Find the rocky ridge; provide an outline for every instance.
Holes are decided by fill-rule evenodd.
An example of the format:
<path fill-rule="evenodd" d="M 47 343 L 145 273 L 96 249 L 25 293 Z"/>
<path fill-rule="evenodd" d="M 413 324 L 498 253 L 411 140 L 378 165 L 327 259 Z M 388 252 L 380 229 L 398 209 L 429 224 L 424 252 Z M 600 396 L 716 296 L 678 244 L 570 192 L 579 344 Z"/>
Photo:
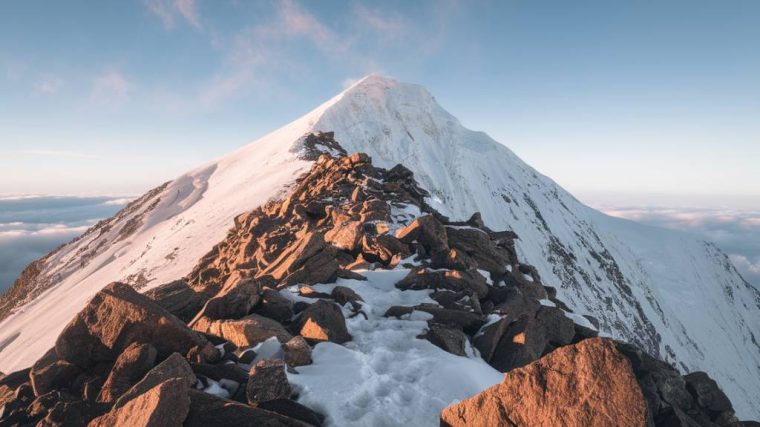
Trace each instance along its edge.
<path fill-rule="evenodd" d="M 298 391 L 287 378 L 312 363 L 312 352 L 323 343 L 350 345 L 353 337 L 346 326 L 348 318 L 367 316 L 362 286 L 334 286 L 327 294 L 318 285 L 343 280 L 361 283 L 371 271 L 405 269 L 409 273 L 394 285 L 400 292 L 426 292 L 433 302 L 390 306 L 383 315 L 403 321 L 424 318 L 428 328 L 418 337 L 457 357 L 481 357 L 496 370 L 507 373 L 502 384 L 442 411 L 441 424 L 462 425 L 487 420 L 506 425 L 538 425 L 572 416 L 569 425 L 619 420 L 627 425 L 740 425 L 727 398 L 704 372 L 681 376 L 674 368 L 626 344 L 596 337 L 595 320 L 572 313 L 531 267 L 517 260 L 514 233 L 489 230 L 476 213 L 466 222 L 451 222 L 425 204 L 426 192 L 418 186 L 411 171 L 400 165 L 388 170 L 375 167 L 367 155 L 347 155 L 329 132 L 305 136 L 301 155 L 316 161 L 310 172 L 302 176 L 287 197 L 238 216 L 227 237 L 202 258 L 189 276 L 140 294 L 127 284 L 114 283 L 101 290 L 59 336 L 55 346 L 31 368 L 0 378 L 0 425 L 198 425 L 205 424 L 320 425 L 336 414 L 322 414 L 299 403 Z M 576 399 L 577 391 L 586 383 L 597 385 L 591 399 Z M 522 390 L 518 402 L 510 390 Z"/>

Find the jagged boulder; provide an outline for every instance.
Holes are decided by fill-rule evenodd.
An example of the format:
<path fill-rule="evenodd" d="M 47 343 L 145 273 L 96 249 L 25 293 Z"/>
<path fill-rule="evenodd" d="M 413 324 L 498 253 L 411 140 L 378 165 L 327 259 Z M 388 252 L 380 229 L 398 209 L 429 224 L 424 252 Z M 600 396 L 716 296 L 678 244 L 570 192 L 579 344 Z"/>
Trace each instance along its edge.
<path fill-rule="evenodd" d="M 456 292 L 467 292 L 471 293 L 479 298 L 483 298 L 488 295 L 489 289 L 486 279 L 476 270 L 470 270 L 462 271 L 458 270 L 444 271 L 431 271 L 423 268 L 413 270 L 403 279 L 396 284 L 397 288 L 404 290 L 410 289 L 415 290 L 429 289 L 436 290 L 448 290 Z"/>
<path fill-rule="evenodd" d="M 193 324 L 193 328 L 202 332 L 216 336 L 230 342 L 240 348 L 251 347 L 272 337 L 276 337 L 281 342 L 286 342 L 292 338 L 291 334 L 278 322 L 269 318 L 255 314 L 254 313 L 237 320 L 224 320 L 208 321 L 204 318 Z"/>
<path fill-rule="evenodd" d="M 492 387 L 475 396 L 448 407 L 441 414 L 441 426 L 538 426 L 553 425 L 576 426 L 645 426 L 647 421 L 647 410 L 645 401 L 629 361 L 616 347 L 612 340 L 596 338 L 561 348 L 531 364 L 507 373 L 502 383 Z"/>
<path fill-rule="evenodd" d="M 340 308 L 334 303 L 323 300 L 318 300 L 303 311 L 300 316 L 296 325 L 296 329 L 300 335 L 304 337 L 307 341 L 316 342 L 329 341 L 340 344 L 344 343 L 353 339 L 346 329 L 345 318 Z"/>
<path fill-rule="evenodd" d="M 173 314 L 185 322 L 189 322 L 203 307 L 205 300 L 202 296 L 190 287 L 185 280 L 177 280 L 146 291 L 145 295 L 151 299 L 157 304 L 169 312 Z"/>
<path fill-rule="evenodd" d="M 88 426 L 92 427 L 161 427 L 182 426 L 189 411 L 190 401 L 188 396 L 189 388 L 184 380 L 178 378 L 174 378 L 165 381 L 130 400 L 121 407 L 116 407 L 106 414 L 93 420 Z"/>
<path fill-rule="evenodd" d="M 162 359 L 175 352 L 186 354 L 193 346 L 204 346 L 208 342 L 202 335 L 188 328 L 183 322 L 148 298 L 136 292 L 131 286 L 116 282 L 107 286 L 95 295 L 89 303 L 65 328 L 56 341 L 55 349 L 59 358 L 83 368 L 87 368 L 99 362 L 114 361 L 131 343 L 150 343 L 157 349 L 157 358 Z"/>
<path fill-rule="evenodd" d="M 246 388 L 246 394 L 247 400 L 250 405 L 255 406 L 261 403 L 278 399 L 288 399 L 292 393 L 292 391 L 285 372 L 285 364 L 282 360 L 272 359 L 266 359 L 258 362 L 251 368 Z"/>
<path fill-rule="evenodd" d="M 288 321 L 293 317 L 294 313 L 292 301 L 284 297 L 277 291 L 273 289 L 265 289 L 262 293 L 261 303 L 254 309 L 254 313 L 277 321 L 281 323 Z"/>
<path fill-rule="evenodd" d="M 432 215 L 426 215 L 417 218 L 410 224 L 396 232 L 396 236 L 402 243 L 409 244 L 416 241 L 422 245 L 428 254 L 441 253 L 445 253 L 449 250 L 447 233 L 446 229 L 442 223 Z"/>
<path fill-rule="evenodd" d="M 467 336 L 459 329 L 453 328 L 448 326 L 435 323 L 430 323 L 426 332 L 420 337 L 428 340 L 433 344 L 450 353 L 461 356 L 466 356 L 465 348 L 466 348 L 468 341 Z"/>
<path fill-rule="evenodd" d="M 258 404 L 258 408 L 273 412 L 297 420 L 307 423 L 316 427 L 322 426 L 325 417 L 311 409 L 292 400 L 288 399 L 275 399 Z"/>
<path fill-rule="evenodd" d="M 181 379 L 186 387 L 192 387 L 196 380 L 195 374 L 186 360 L 179 353 L 175 353 L 151 369 L 142 379 L 119 397 L 114 404 L 113 408 L 118 408 L 123 406 L 133 399 L 145 393 L 151 389 L 171 379 Z"/>
<path fill-rule="evenodd" d="M 67 388 L 73 383 L 74 379 L 82 373 L 82 369 L 75 365 L 64 360 L 59 360 L 54 348 L 49 351 L 33 365 L 29 374 L 30 383 L 34 392 L 35 396 L 40 396 L 60 388 Z"/>
<path fill-rule="evenodd" d="M 188 394 L 190 398 L 190 409 L 184 422 L 184 427 L 207 427 L 215 425 L 224 426 L 249 426 L 272 427 L 307 427 L 311 424 L 263 409 L 253 407 L 191 389 Z"/>
<path fill-rule="evenodd" d="M 311 348 L 302 336 L 298 335 L 289 340 L 287 343 L 282 344 L 282 348 L 284 353 L 284 362 L 290 367 L 296 367 L 312 364 L 312 355 Z"/>
<path fill-rule="evenodd" d="M 132 343 L 117 359 L 104 384 L 98 397 L 98 401 L 105 402 L 112 402 L 128 390 L 140 380 L 154 365 L 157 353 L 156 348 L 149 344 Z"/>

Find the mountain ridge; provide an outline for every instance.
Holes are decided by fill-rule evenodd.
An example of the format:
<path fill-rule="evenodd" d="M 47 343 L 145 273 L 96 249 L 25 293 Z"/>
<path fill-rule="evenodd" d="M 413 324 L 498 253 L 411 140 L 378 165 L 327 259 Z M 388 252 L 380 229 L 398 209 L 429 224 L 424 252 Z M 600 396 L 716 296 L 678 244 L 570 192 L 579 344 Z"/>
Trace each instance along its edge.
<path fill-rule="evenodd" d="M 469 131 L 439 105 L 424 88 L 375 75 L 361 80 L 303 117 L 224 157 L 203 165 L 158 189 L 131 212 L 51 254 L 32 283 L 49 282 L 36 300 L 28 303 L 0 323 L 0 369 L 7 370 L 27 365 L 48 348 L 57 331 L 105 283 L 120 279 L 148 289 L 184 274 L 211 246 L 222 239 L 233 217 L 282 195 L 310 164 L 290 149 L 311 131 L 333 132 L 348 152 L 367 152 L 380 167 L 390 167 L 400 163 L 413 170 L 421 186 L 431 193 L 428 203 L 442 213 L 458 220 L 477 210 L 487 224 L 495 229 L 510 228 L 520 236 L 519 256 L 536 267 L 544 280 L 557 285 L 559 294 L 573 310 L 598 317 L 602 331 L 638 345 L 686 371 L 701 369 L 709 371 L 731 397 L 740 415 L 758 417 L 748 396 L 760 394 L 760 349 L 752 331 L 760 329 L 760 296 L 741 278 L 720 250 L 688 235 L 651 229 L 628 221 L 608 217 L 585 206 L 551 180 L 521 161 L 513 152 L 481 132 Z M 58 309 L 63 296 L 68 305 Z M 42 312 L 52 318 L 41 322 Z"/>

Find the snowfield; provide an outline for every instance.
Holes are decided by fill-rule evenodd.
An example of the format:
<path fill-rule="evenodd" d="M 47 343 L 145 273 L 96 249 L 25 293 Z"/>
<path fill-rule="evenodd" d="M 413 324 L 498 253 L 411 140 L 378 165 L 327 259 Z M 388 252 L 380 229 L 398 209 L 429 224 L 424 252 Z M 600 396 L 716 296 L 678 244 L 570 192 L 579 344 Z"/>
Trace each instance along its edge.
<path fill-rule="evenodd" d="M 579 314 L 591 314 L 600 321 L 600 332 L 636 344 L 685 371 L 705 370 L 718 382 L 732 400 L 739 418 L 760 418 L 760 348 L 756 334 L 760 334 L 760 294 L 742 279 L 725 255 L 714 246 L 688 234 L 645 226 L 605 215 L 586 206 L 485 134 L 468 130 L 440 106 L 424 88 L 377 76 L 369 76 L 302 118 L 222 158 L 202 166 L 144 197 L 125 213 L 58 250 L 45 261 L 38 282 L 49 284 L 49 289 L 0 323 L 0 370 L 6 372 L 27 367 L 52 346 L 59 332 L 98 290 L 114 280 L 128 281 L 147 289 L 188 274 L 201 256 L 225 236 L 235 216 L 282 194 L 309 165 L 293 148 L 301 136 L 312 131 L 335 131 L 335 137 L 348 152 L 366 151 L 377 166 L 389 168 L 400 162 L 413 171 L 419 183 L 431 193 L 429 204 L 452 219 L 465 219 L 477 210 L 491 229 L 513 229 L 518 235 L 517 248 L 520 259 L 536 267 L 544 283 L 558 288 L 558 296 Z M 441 402 L 474 393 L 497 381 L 479 359 L 430 359 L 430 344 L 421 340 L 410 347 L 393 346 L 417 332 L 415 321 L 381 321 L 374 316 L 367 320 L 354 318 L 348 326 L 356 339 L 347 348 L 320 344 L 315 352 L 314 370 L 302 369 L 301 377 L 290 379 L 301 388 L 304 403 L 315 389 L 329 383 L 335 397 L 327 411 L 340 410 L 346 424 L 361 414 L 362 405 L 377 405 L 365 423 L 383 424 L 385 411 L 396 411 L 400 419 L 421 408 L 433 408 L 435 395 L 424 393 L 429 388 L 440 395 Z M 469 380 L 457 377 L 459 390 L 451 390 L 439 383 L 434 371 L 426 371 L 417 361 L 435 362 L 453 373 L 453 365 L 469 364 L 477 375 Z M 372 281 L 372 305 L 379 310 L 392 273 Z M 407 375 L 419 400 L 412 401 L 399 389 L 398 376 Z M 366 399 L 383 394 L 396 408 Z M 384 343 L 384 350 L 370 355 L 373 341 Z M 342 374 L 326 378 L 315 367 Z M 355 393 L 348 397 L 342 390 L 350 386 Z"/>
<path fill-rule="evenodd" d="M 387 318 L 382 315 L 392 306 L 412 306 L 424 303 L 437 303 L 429 297 L 431 290 L 403 291 L 395 288 L 395 284 L 409 273 L 409 269 L 397 268 L 393 270 L 355 271 L 367 277 L 367 281 L 339 279 L 336 284 L 321 284 L 313 286 L 316 291 L 328 293 L 337 285 L 351 288 L 364 299 L 362 310 L 367 314 L 367 319 L 360 315 L 350 318 L 351 311 L 344 307 L 348 330 L 354 339 L 344 346 L 328 342 L 316 344 L 312 354 L 313 364 L 296 368 L 298 373 L 288 373 L 288 379 L 299 394 L 299 402 L 328 416 L 328 424 L 335 426 L 396 426 L 404 424 L 412 426 L 436 426 L 442 409 L 450 404 L 468 397 L 502 381 L 503 375 L 480 358 L 474 348 L 470 349 L 471 357 L 463 357 L 448 353 L 426 340 L 416 339 L 428 327 L 427 322 L 433 315 L 417 311 L 403 319 Z M 310 303 L 315 299 L 291 296 Z"/>

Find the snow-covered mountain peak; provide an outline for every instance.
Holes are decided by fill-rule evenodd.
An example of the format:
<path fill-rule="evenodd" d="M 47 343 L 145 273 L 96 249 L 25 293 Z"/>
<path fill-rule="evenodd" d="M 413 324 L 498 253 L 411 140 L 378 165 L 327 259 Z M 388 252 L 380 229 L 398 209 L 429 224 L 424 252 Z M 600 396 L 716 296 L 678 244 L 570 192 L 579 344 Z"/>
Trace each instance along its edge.
<path fill-rule="evenodd" d="M 594 315 L 605 333 L 633 343 L 685 371 L 704 370 L 719 382 L 732 400 L 740 417 L 760 417 L 752 396 L 760 396 L 760 346 L 754 333 L 760 330 L 760 295 L 741 278 L 722 252 L 697 238 L 611 218 L 585 206 L 547 177 L 541 175 L 506 148 L 483 133 L 466 129 L 422 87 L 371 74 L 295 121 L 219 159 L 206 164 L 145 195 L 116 216 L 99 224 L 80 238 L 52 253 L 26 271 L 15 294 L 0 301 L 0 325 L 0 371 L 6 372 L 29 366 L 50 347 L 61 329 L 97 291 L 112 281 L 124 281 L 144 290 L 187 275 L 200 257 L 225 237 L 236 216 L 281 196 L 311 164 L 294 149 L 306 134 L 317 131 L 331 132 L 347 152 L 367 152 L 377 166 L 388 168 L 400 163 L 412 170 L 420 185 L 430 193 L 429 205 L 453 219 L 465 219 L 477 210 L 492 229 L 512 229 L 520 237 L 517 246 L 520 258 L 536 267 L 544 282 L 557 288 L 559 297 L 577 313 Z"/>

